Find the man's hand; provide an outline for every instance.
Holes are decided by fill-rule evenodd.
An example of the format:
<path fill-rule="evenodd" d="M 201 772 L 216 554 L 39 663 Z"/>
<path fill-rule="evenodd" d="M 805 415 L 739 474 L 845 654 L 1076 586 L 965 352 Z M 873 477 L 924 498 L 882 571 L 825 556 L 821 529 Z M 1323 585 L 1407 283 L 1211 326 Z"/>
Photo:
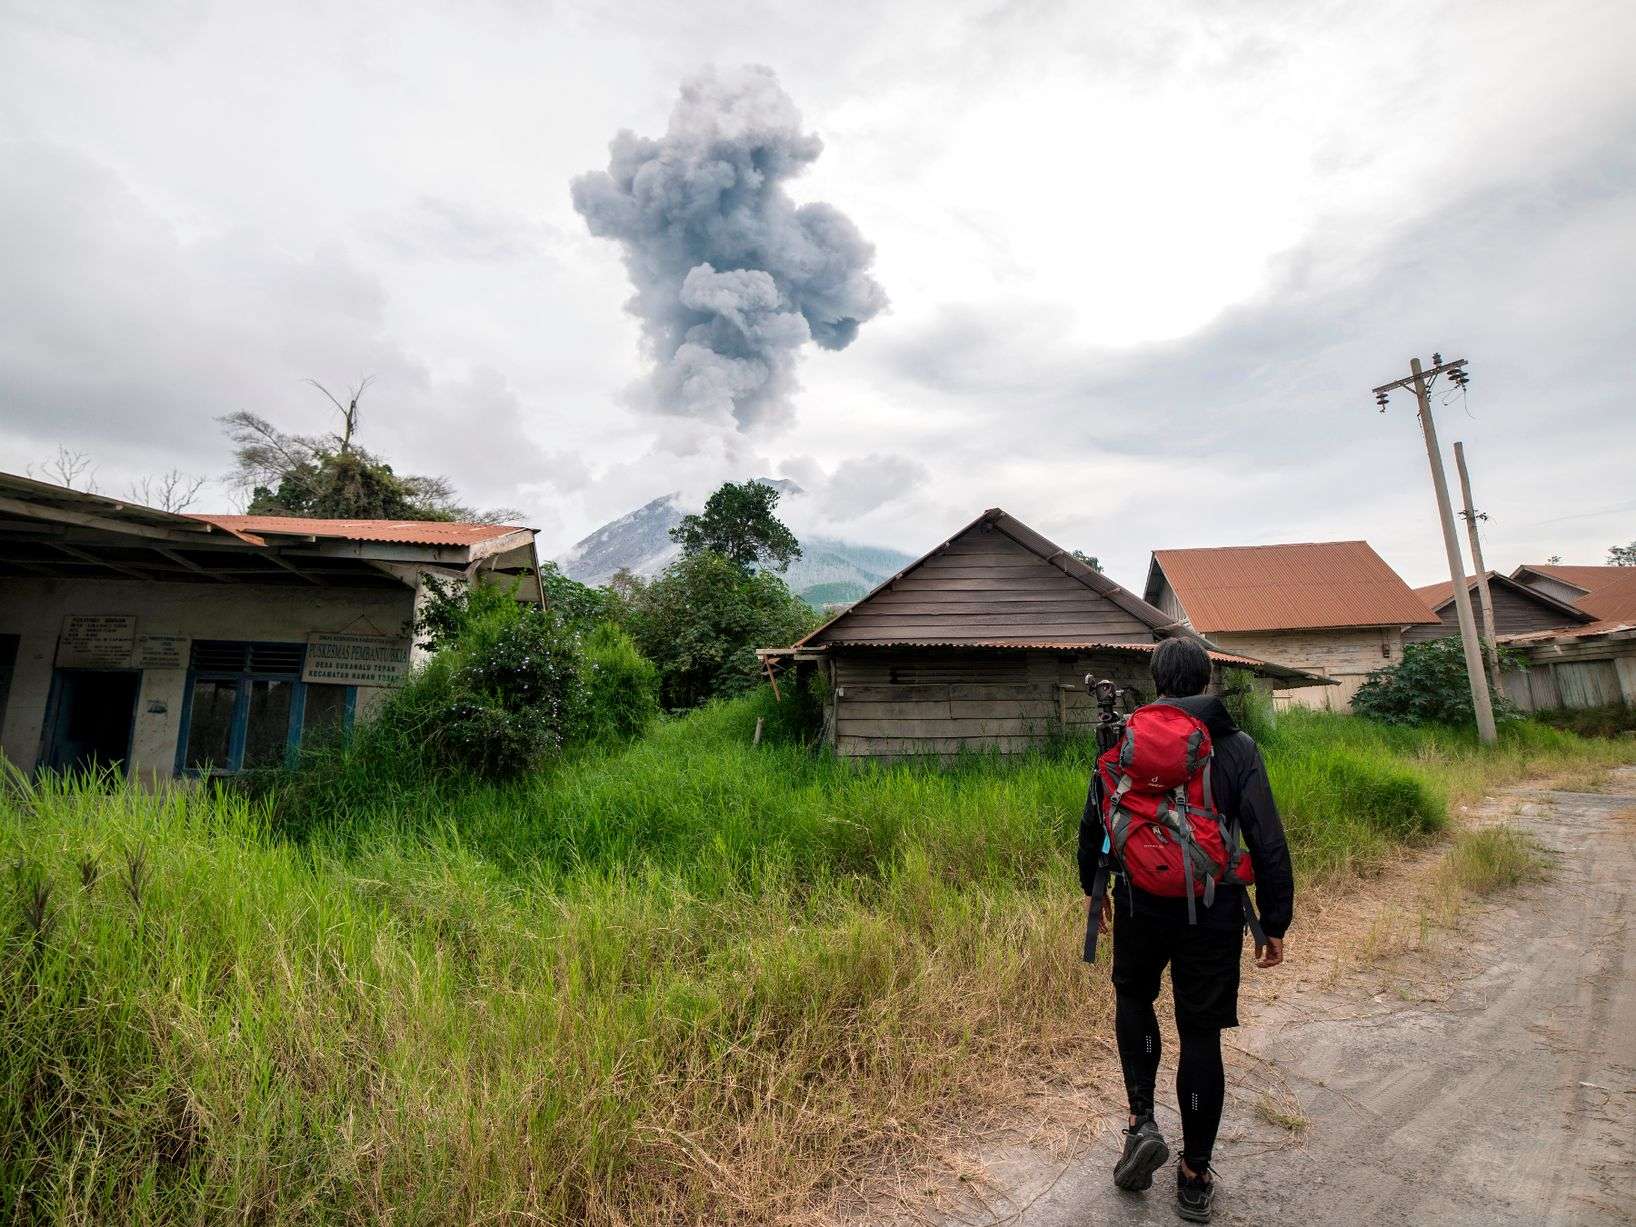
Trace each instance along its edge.
<path fill-rule="evenodd" d="M 1097 930 L 1098 934 L 1105 934 L 1111 932 L 1112 910 L 1112 899 L 1110 894 L 1104 894 L 1101 904 Z M 1085 896 L 1086 911 L 1088 915 L 1092 906 L 1092 900 L 1091 896 Z"/>
<path fill-rule="evenodd" d="M 1265 945 L 1257 945 L 1255 952 L 1255 962 L 1257 967 L 1265 969 L 1275 967 L 1283 962 L 1283 938 L 1267 936 Z"/>

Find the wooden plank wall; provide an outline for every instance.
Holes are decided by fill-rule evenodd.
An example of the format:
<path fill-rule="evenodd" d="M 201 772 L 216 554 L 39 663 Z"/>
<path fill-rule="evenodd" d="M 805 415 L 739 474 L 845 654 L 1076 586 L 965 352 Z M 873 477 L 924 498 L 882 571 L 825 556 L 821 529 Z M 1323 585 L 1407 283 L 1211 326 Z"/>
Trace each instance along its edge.
<path fill-rule="evenodd" d="M 1136 686 L 1146 700 L 1153 697 L 1146 659 L 1114 653 L 1079 656 L 1042 652 L 932 652 L 903 651 L 835 655 L 834 702 L 835 751 L 839 756 L 887 758 L 931 754 L 949 755 L 964 750 L 1015 752 L 1026 750 L 1064 731 L 1070 735 L 1087 732 L 1095 717 L 1095 708 L 1082 683 L 1087 672 Z"/>
<path fill-rule="evenodd" d="M 1572 625 L 1571 621 L 1561 612 L 1539 604 L 1509 585 L 1491 582 L 1490 587 L 1497 635 L 1520 634 Z M 1442 625 L 1413 625 L 1404 632 L 1405 642 L 1419 642 L 1459 634 L 1457 609 L 1452 601 L 1439 613 Z M 1481 627 L 1481 616 L 1477 594 L 1473 590 L 1472 597 L 1474 615 Z"/>
<path fill-rule="evenodd" d="M 982 641 L 1063 642 L 1090 640 L 1113 642 L 1148 642 L 1153 632 L 1137 618 L 985 523 L 959 538 L 896 583 L 857 606 L 822 637 L 825 642 L 908 641 L 978 642 Z"/>

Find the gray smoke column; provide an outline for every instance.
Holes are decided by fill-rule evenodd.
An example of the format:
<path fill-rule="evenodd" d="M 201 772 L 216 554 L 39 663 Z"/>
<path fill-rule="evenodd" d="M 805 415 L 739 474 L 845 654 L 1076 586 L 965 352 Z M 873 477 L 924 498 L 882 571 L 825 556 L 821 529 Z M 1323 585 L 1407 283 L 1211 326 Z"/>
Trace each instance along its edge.
<path fill-rule="evenodd" d="M 887 304 L 884 291 L 868 272 L 874 250 L 851 221 L 828 203 L 794 205 L 783 185 L 817 159 L 823 148 L 818 136 L 802 132 L 800 114 L 768 68 L 749 67 L 721 75 L 710 70 L 684 83 L 665 135 L 656 141 L 622 130 L 611 142 L 609 168 L 573 180 L 572 200 L 593 234 L 619 241 L 635 291 L 626 308 L 640 318 L 654 368 L 648 391 L 656 410 L 748 427 L 787 415 L 797 352 L 809 339 L 828 349 L 840 350 Z"/>

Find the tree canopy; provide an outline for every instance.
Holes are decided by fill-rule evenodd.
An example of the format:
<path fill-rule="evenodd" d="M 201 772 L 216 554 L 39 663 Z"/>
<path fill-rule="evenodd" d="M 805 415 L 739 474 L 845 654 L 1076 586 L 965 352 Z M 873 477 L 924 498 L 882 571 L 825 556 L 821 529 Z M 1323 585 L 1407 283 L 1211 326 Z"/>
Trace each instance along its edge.
<path fill-rule="evenodd" d="M 709 497 L 701 514 L 686 515 L 670 532 L 671 539 L 681 545 L 685 557 L 708 552 L 721 556 L 745 572 L 761 567 L 782 572 L 803 552 L 796 537 L 774 514 L 782 492 L 769 484 L 754 480 L 742 483 L 725 483 Z"/>
<path fill-rule="evenodd" d="M 267 419 L 243 410 L 219 419 L 235 447 L 234 483 L 248 495 L 248 514 L 345 519 L 382 519 L 502 523 L 520 518 L 511 508 L 480 510 L 458 503 L 451 481 L 443 476 L 397 474 L 390 464 L 353 441 L 359 425 L 359 403 L 370 382 L 366 380 L 351 390 L 345 403 L 314 381 L 313 385 L 336 406 L 341 415 L 341 430 L 328 435 L 295 435 L 284 432 Z"/>
<path fill-rule="evenodd" d="M 818 616 L 775 575 L 764 571 L 749 572 L 719 553 L 704 551 L 683 556 L 658 578 L 635 591 L 626 623 L 640 651 L 658 667 L 661 679 L 661 700 L 667 708 L 692 707 L 713 698 L 739 693 L 754 687 L 762 678 L 755 647 L 789 645 L 814 626 Z"/>
<path fill-rule="evenodd" d="M 1636 540 L 1627 545 L 1610 547 L 1606 564 L 1617 566 L 1636 566 Z"/>

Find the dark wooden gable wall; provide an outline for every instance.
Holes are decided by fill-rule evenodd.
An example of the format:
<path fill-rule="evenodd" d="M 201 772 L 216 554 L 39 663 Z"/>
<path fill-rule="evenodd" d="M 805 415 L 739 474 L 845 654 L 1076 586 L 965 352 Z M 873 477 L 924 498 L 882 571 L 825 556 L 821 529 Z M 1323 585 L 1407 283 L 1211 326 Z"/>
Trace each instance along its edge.
<path fill-rule="evenodd" d="M 1490 596 L 1493 604 L 1496 636 L 1503 636 L 1564 627 L 1576 624 L 1576 620 L 1561 609 L 1536 600 L 1518 585 L 1507 583 L 1497 578 L 1490 580 Z M 1442 621 L 1441 625 L 1419 625 L 1406 628 L 1404 635 L 1405 642 L 1416 642 L 1459 634 L 1457 607 L 1451 598 L 1444 606 L 1436 610 Z M 1473 585 L 1471 592 L 1473 611 L 1481 629 L 1481 617 L 1476 589 Z"/>
<path fill-rule="evenodd" d="M 814 638 L 833 644 L 880 641 L 1063 643 L 1080 642 L 1150 642 L 1154 633 L 1143 621 L 1062 571 L 987 521 L 977 524 L 888 587 L 859 604 Z"/>

